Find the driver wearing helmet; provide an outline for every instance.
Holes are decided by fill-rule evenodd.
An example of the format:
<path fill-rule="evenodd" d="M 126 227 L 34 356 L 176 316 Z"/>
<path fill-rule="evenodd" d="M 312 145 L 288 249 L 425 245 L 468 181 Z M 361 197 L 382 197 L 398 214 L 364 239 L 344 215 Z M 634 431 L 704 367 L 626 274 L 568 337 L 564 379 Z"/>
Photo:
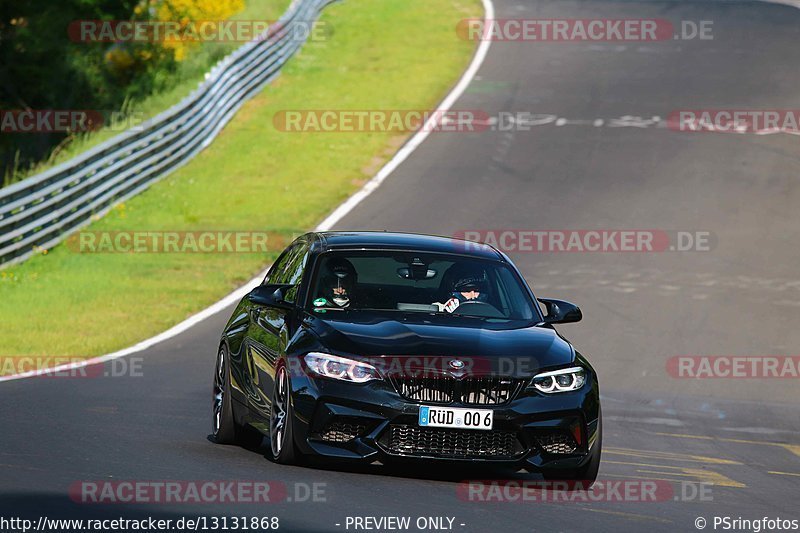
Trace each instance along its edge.
<path fill-rule="evenodd" d="M 448 300 L 444 303 L 434 302 L 440 312 L 446 311 L 451 314 L 462 304 L 466 302 L 473 302 L 488 303 L 488 296 L 486 290 L 488 282 L 486 273 L 483 269 L 466 267 L 458 269 L 455 273 L 454 279 Z"/>
<path fill-rule="evenodd" d="M 351 262 L 344 258 L 334 257 L 327 261 L 320 285 L 320 296 L 313 302 L 315 307 L 330 307 L 347 308 L 352 304 L 351 300 L 353 296 L 353 290 L 357 282 L 357 273 Z"/>

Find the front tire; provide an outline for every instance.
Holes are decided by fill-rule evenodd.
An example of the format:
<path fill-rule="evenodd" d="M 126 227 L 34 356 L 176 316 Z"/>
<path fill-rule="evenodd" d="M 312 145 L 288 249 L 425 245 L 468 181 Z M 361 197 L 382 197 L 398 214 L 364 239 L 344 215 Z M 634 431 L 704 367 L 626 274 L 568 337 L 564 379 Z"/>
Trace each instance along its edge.
<path fill-rule="evenodd" d="M 291 399 L 289 375 L 285 365 L 281 365 L 276 373 L 276 377 L 273 392 L 270 414 L 270 450 L 272 460 L 277 463 L 287 465 L 298 463 L 299 455 L 294 443 L 294 419 Z"/>
<path fill-rule="evenodd" d="M 576 486 L 579 484 L 585 489 L 589 489 L 594 483 L 598 476 L 602 450 L 602 425 L 601 414 L 599 414 L 599 424 L 597 441 L 594 446 L 593 454 L 591 458 L 584 466 L 574 469 L 568 469 L 560 470 L 556 469 L 542 472 L 543 477 L 548 481 L 572 481 Z"/>

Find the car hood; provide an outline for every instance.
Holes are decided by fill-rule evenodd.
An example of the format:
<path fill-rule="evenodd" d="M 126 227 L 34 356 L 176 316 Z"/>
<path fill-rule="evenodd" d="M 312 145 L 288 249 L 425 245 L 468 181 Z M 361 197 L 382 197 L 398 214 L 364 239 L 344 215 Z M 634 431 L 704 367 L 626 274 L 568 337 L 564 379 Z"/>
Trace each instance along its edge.
<path fill-rule="evenodd" d="M 349 313 L 329 318 L 311 317 L 307 323 L 318 337 L 323 347 L 333 353 L 372 357 L 401 356 L 438 356 L 451 358 L 526 359 L 530 370 L 570 364 L 574 358 L 574 352 L 570 344 L 552 328 L 527 325 L 509 330 L 507 325 L 493 324 L 479 319 L 439 317 L 428 319 L 409 318 L 407 314 L 400 318 Z"/>

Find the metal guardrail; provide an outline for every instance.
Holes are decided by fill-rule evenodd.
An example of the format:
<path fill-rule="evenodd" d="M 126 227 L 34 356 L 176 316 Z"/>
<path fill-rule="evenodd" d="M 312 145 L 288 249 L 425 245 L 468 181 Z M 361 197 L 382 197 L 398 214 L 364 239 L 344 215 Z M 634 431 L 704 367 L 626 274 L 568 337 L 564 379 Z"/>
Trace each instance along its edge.
<path fill-rule="evenodd" d="M 208 146 L 241 106 L 276 76 L 283 65 L 304 44 L 294 29 L 301 23 L 310 24 L 324 7 L 336 0 L 294 0 L 287 11 L 268 33 L 236 50 L 213 67 L 196 90 L 179 103 L 135 128 L 122 133 L 70 160 L 44 172 L 0 190 L 0 268 L 24 260 L 41 249 L 49 249 L 75 231 L 108 212 L 115 205 L 137 194 L 187 162 L 200 151 Z"/>

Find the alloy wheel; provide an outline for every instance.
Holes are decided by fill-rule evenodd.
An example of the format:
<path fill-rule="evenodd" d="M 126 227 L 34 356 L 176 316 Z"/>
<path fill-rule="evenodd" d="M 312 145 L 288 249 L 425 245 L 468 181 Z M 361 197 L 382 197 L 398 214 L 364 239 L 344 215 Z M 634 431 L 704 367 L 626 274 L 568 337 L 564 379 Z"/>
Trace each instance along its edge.
<path fill-rule="evenodd" d="M 217 436 L 220 430 L 225 398 L 226 379 L 225 364 L 225 356 L 224 349 L 220 349 L 218 354 L 214 378 L 213 391 L 213 435 Z"/>
<path fill-rule="evenodd" d="M 276 377 L 275 390 L 271 411 L 270 424 L 270 438 L 273 457 L 277 457 L 284 448 L 285 443 L 288 409 L 288 376 L 285 367 L 281 367 Z"/>

